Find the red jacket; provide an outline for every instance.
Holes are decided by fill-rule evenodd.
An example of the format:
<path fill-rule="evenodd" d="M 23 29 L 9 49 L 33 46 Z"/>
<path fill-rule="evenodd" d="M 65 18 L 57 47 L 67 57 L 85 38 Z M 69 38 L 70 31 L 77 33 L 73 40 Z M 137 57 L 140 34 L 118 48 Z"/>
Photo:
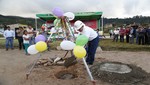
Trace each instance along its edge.
<path fill-rule="evenodd" d="M 119 32 L 120 35 L 125 35 L 125 31 L 122 27 Z"/>

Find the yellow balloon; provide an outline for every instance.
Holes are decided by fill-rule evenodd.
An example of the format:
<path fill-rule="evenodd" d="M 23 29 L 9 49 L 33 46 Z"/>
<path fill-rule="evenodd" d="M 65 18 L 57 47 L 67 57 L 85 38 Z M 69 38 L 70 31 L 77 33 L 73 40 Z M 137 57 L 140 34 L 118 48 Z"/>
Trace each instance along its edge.
<path fill-rule="evenodd" d="M 84 58 L 86 55 L 86 51 L 84 47 L 80 46 L 75 46 L 74 50 L 73 48 L 73 52 L 75 56 L 75 57 L 80 58 Z"/>
<path fill-rule="evenodd" d="M 36 43 L 35 48 L 40 52 L 45 51 L 47 48 L 47 44 L 45 43 L 46 42 L 40 41 Z"/>

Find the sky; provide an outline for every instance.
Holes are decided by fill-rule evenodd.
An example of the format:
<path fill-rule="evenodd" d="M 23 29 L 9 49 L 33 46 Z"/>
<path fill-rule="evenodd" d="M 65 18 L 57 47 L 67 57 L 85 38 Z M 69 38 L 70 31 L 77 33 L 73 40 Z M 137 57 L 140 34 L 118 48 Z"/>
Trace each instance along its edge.
<path fill-rule="evenodd" d="M 96 12 L 98 11 L 103 12 L 103 17 L 112 18 L 123 18 L 132 17 L 138 15 L 146 16 L 150 16 L 150 5 L 149 7 L 150 0 L 0 0 L 0 14 L 5 15 L 19 16 L 26 17 L 32 17 L 34 18 L 36 14 L 52 13 L 52 10 L 57 7 L 61 8 L 64 12 Z"/>

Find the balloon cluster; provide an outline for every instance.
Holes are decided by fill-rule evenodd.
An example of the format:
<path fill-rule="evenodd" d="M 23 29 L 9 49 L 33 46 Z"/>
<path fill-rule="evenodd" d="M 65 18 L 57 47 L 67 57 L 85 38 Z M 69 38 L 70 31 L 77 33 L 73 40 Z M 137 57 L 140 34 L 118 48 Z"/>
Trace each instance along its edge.
<path fill-rule="evenodd" d="M 75 57 L 80 58 L 84 58 L 86 55 L 86 51 L 84 47 L 87 43 L 88 41 L 88 37 L 84 35 L 79 35 L 77 38 L 75 43 L 74 43 L 70 41 L 65 40 L 60 43 L 60 47 L 64 50 L 73 50 L 73 52 L 75 56 Z"/>
<path fill-rule="evenodd" d="M 64 13 L 61 8 L 56 7 L 56 8 L 53 9 L 52 12 L 53 15 L 57 17 L 56 18 L 53 23 L 56 28 L 62 27 L 61 26 L 61 21 L 62 19 L 60 18 L 65 17 L 70 21 L 73 20 L 75 17 L 74 13 L 70 12 L 68 12 Z"/>
<path fill-rule="evenodd" d="M 45 36 L 41 35 L 37 35 L 39 36 L 35 37 L 35 40 L 36 44 L 34 45 L 29 46 L 27 50 L 29 54 L 37 54 L 38 52 L 42 52 L 46 50 L 47 48 L 47 44 L 45 43 L 46 39 Z"/>
<path fill-rule="evenodd" d="M 73 50 L 74 55 L 78 58 L 84 58 L 86 55 L 86 51 L 84 47 L 88 42 L 88 37 L 84 35 L 79 35 L 77 38 L 75 44 L 76 42 L 76 45 L 74 49 Z"/>
<path fill-rule="evenodd" d="M 70 21 L 74 19 L 75 17 L 74 13 L 70 12 L 68 12 L 64 13 L 62 9 L 58 7 L 54 8 L 52 11 L 53 15 L 56 15 L 54 16 L 59 17 L 66 16 Z"/>
<path fill-rule="evenodd" d="M 88 41 L 88 40 L 87 36 L 83 35 L 79 35 L 77 38 L 75 43 L 68 40 L 65 40 L 60 43 L 60 47 L 64 50 L 73 50 L 74 55 L 78 58 L 82 58 L 86 56 L 86 51 L 84 47 L 87 43 Z M 75 15 L 71 12 L 69 12 L 65 13 L 61 10 L 62 9 L 57 7 L 53 9 L 52 12 L 55 17 L 56 15 L 56 18 L 53 23 L 56 29 L 57 28 L 62 27 L 67 28 L 66 25 L 68 25 L 69 22 L 67 21 L 70 21 L 74 19 L 75 17 Z M 69 32 L 72 33 L 72 30 L 71 32 L 69 28 Z M 66 17 L 68 20 L 65 20 Z"/>

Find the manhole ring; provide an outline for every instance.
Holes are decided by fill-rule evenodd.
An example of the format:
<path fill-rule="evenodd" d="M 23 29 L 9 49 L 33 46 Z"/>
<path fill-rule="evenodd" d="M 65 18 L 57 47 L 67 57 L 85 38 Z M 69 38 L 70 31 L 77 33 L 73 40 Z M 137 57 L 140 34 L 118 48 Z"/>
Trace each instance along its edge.
<path fill-rule="evenodd" d="M 142 69 L 142 68 L 136 66 L 131 64 L 126 64 L 119 62 L 112 62 L 106 61 L 108 62 L 104 62 L 98 63 L 92 66 L 90 69 L 95 79 L 100 80 L 102 81 L 111 83 L 116 84 L 125 84 L 127 85 L 132 84 L 136 82 L 141 82 L 148 78 L 149 78 L 149 74 L 143 70 Z"/>
<path fill-rule="evenodd" d="M 111 72 L 123 74 L 124 73 L 128 73 L 132 71 L 132 70 L 128 65 L 117 63 L 113 63 L 107 62 L 109 63 L 105 63 L 101 64 L 99 70 Z"/>

